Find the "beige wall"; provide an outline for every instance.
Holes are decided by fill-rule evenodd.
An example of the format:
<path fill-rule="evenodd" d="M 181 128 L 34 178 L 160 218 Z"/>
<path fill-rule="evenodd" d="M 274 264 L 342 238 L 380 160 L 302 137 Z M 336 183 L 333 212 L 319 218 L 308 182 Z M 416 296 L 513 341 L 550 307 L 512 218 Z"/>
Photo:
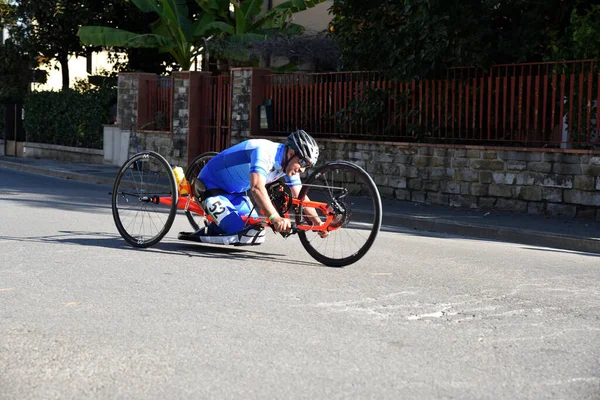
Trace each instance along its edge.
<path fill-rule="evenodd" d="M 328 9 L 332 6 L 333 0 L 328 0 L 312 8 L 308 9 L 302 12 L 297 13 L 293 15 L 293 22 L 305 27 L 307 32 L 319 32 L 327 30 L 332 17 L 329 13 Z M 273 0 L 273 7 L 274 7 L 288 0 Z M 265 0 L 265 9 L 267 3 Z"/>
<path fill-rule="evenodd" d="M 60 65 L 57 61 L 52 61 L 50 65 L 40 68 L 48 71 L 47 82 L 44 84 L 33 83 L 32 85 L 33 90 L 43 91 L 56 90 L 60 90 L 62 87 L 62 77 Z M 69 60 L 69 69 L 70 79 L 69 86 L 72 87 L 77 79 L 87 79 L 88 75 L 86 68 L 87 64 L 87 58 L 83 57 L 71 57 Z M 109 61 L 107 52 L 92 53 L 92 74 L 97 74 L 105 70 L 111 72 L 114 63 Z"/>

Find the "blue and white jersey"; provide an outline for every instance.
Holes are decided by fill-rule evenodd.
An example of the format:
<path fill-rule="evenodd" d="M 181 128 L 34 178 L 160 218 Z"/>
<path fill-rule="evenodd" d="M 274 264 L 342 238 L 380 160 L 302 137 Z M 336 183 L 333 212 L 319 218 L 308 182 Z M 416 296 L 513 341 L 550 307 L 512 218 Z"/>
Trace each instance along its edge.
<path fill-rule="evenodd" d="M 299 174 L 289 178 L 282 169 L 282 164 L 286 145 L 263 139 L 251 139 L 230 147 L 217 155 L 206 164 L 199 174 L 199 178 L 205 185 L 208 190 L 218 188 L 231 193 L 242 193 L 250 188 L 250 173 L 258 173 L 265 177 L 267 184 L 285 176 L 287 184 L 291 186 L 301 185 Z"/>

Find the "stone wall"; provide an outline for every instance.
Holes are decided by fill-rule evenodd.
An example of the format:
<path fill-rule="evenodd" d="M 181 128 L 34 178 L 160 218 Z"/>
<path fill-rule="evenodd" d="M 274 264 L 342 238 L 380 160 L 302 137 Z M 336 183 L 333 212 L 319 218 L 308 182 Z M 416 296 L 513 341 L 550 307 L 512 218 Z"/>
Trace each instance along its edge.
<path fill-rule="evenodd" d="M 404 144 L 376 144 L 330 140 L 320 142 L 323 160 L 343 159 L 354 162 L 367 170 L 372 176 L 384 198 L 394 199 L 464 208 L 482 209 L 600 219 L 600 153 L 571 150 L 557 151 L 538 149 L 489 148 L 474 146 L 456 146 Z"/>
<path fill-rule="evenodd" d="M 139 74 L 135 73 L 120 73 L 118 77 L 118 88 L 117 111 L 117 120 L 121 130 L 127 130 L 131 132 L 135 131 L 137 124 L 137 108 L 138 100 L 139 78 Z"/>
<path fill-rule="evenodd" d="M 189 79 L 188 73 L 174 73 L 174 80 L 172 133 L 168 132 L 137 131 L 137 117 L 139 89 L 139 79 L 145 76 L 156 76 L 152 74 L 130 73 L 120 73 L 118 80 L 119 85 L 117 110 L 119 130 L 130 131 L 129 156 L 139 151 L 146 150 L 154 151 L 165 157 L 169 163 L 183 167 L 187 166 L 187 161 L 188 113 Z"/>
<path fill-rule="evenodd" d="M 232 110 L 231 125 L 231 145 L 239 143 L 250 138 L 251 133 L 250 114 L 251 87 L 252 75 L 253 69 L 232 69 L 232 101 L 231 106 Z"/>

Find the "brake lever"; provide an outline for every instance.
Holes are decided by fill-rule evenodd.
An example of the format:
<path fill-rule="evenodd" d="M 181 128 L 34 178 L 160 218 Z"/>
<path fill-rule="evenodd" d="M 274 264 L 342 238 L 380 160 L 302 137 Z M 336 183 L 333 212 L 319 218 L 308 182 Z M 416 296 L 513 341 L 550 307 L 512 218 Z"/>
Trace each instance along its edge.
<path fill-rule="evenodd" d="M 286 232 L 281 232 L 279 233 L 283 236 L 282 237 L 286 238 L 294 234 L 297 234 L 299 230 L 294 222 L 293 224 L 292 222 L 290 231 Z"/>

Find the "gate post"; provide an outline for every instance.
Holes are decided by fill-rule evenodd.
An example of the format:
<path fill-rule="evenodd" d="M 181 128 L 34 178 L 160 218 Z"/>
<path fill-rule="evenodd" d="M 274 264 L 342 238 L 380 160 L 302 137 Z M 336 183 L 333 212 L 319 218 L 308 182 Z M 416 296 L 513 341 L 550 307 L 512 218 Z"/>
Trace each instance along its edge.
<path fill-rule="evenodd" d="M 269 73 L 271 69 L 247 68 L 231 68 L 232 93 L 231 116 L 231 145 L 236 144 L 248 139 L 254 134 L 258 134 L 260 125 L 260 116 L 258 112 L 258 106 L 262 103 L 264 96 L 263 90 L 264 84 L 263 77 Z"/>

